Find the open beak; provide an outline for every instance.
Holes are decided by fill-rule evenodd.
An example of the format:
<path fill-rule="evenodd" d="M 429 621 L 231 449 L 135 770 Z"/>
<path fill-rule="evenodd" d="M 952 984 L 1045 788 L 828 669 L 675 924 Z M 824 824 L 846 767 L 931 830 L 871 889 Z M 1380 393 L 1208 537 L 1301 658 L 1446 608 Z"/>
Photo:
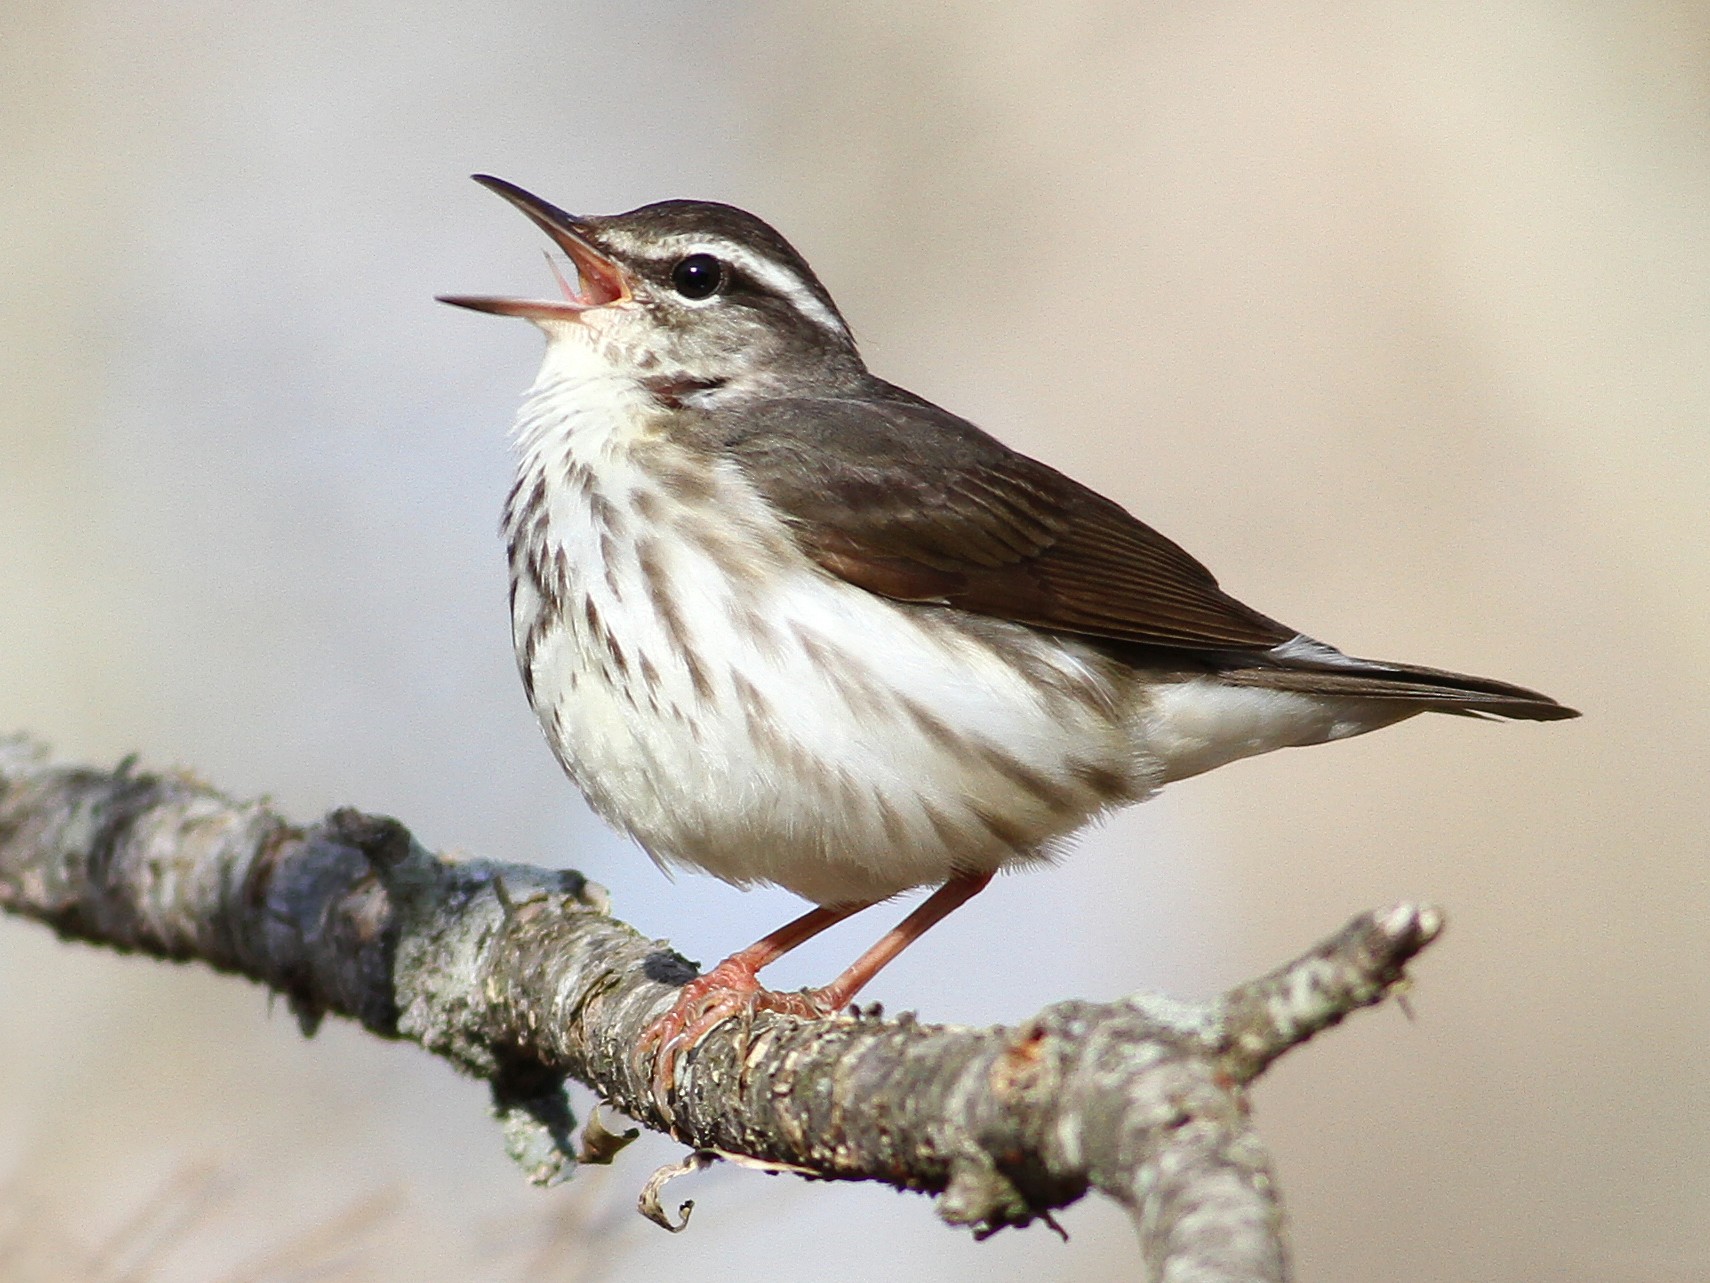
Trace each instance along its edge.
<path fill-rule="evenodd" d="M 577 276 L 573 283 L 553 269 L 564 297 L 559 300 L 516 299 L 482 296 L 438 295 L 438 301 L 479 311 L 534 320 L 574 320 L 588 310 L 628 300 L 632 295 L 623 269 L 589 242 L 582 221 L 519 187 L 492 176 L 476 174 L 474 180 L 500 195 L 527 215 L 568 256 Z"/>

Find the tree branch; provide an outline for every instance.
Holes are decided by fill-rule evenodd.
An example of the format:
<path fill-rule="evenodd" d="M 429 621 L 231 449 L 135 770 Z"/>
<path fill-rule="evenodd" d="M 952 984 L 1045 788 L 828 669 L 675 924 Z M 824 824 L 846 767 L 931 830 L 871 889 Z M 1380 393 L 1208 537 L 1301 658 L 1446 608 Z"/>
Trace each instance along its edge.
<path fill-rule="evenodd" d="M 668 1132 L 695 1150 L 684 1170 L 721 1157 L 825 1179 L 874 1180 L 938 1195 L 939 1215 L 982 1235 L 1043 1218 L 1094 1188 L 1123 1204 L 1135 1221 L 1151 1278 L 1181 1280 L 1285 1280 L 1290 1272 L 1266 1153 L 1249 1122 L 1244 1089 L 1276 1056 L 1403 983 L 1403 966 L 1441 931 L 1437 910 L 1407 905 L 1359 918 L 1307 955 L 1214 1001 L 1189 1004 L 1145 995 L 1114 1003 L 1057 1002 L 1017 1029 L 968 1030 L 867 1013 L 813 1022 L 769 1014 L 723 1024 L 680 1061 L 669 1099 L 657 1099 L 633 1048 L 694 969 L 679 956 L 609 916 L 603 891 L 578 874 L 481 860 L 448 861 L 425 851 L 397 821 L 344 809 L 301 829 L 260 803 L 235 803 L 190 776 L 56 765 L 27 740 L 0 741 L 0 908 L 47 923 L 63 936 L 243 974 L 285 995 L 308 1032 L 330 1011 L 388 1038 L 408 1038 L 490 1083 L 511 1152 L 540 1184 L 563 1178 L 578 1160 L 606 1162 L 625 1141 L 591 1120 L 578 1149 L 562 1082 L 573 1077 L 643 1125 Z M 650 1182 L 643 1209 L 669 1226 L 657 1195 L 671 1167 Z"/>

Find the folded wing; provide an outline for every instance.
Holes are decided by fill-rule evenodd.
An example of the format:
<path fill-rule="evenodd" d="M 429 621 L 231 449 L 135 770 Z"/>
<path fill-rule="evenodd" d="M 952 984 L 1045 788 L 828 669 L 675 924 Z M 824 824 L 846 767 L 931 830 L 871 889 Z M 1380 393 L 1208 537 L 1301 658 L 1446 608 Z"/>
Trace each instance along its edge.
<path fill-rule="evenodd" d="M 1037 627 L 1195 655 L 1238 684 L 1320 693 L 1403 699 L 1434 709 L 1545 719 L 1575 715 L 1546 696 L 1509 684 L 1435 670 L 1349 658 L 1252 609 L 1222 591 L 1210 571 L 1187 552 L 1104 497 L 1048 466 L 1021 455 L 967 422 L 899 392 L 894 399 L 798 398 L 747 406 L 725 427 L 722 446 L 793 531 L 802 548 L 825 570 L 866 590 L 901 601 L 939 604 Z"/>

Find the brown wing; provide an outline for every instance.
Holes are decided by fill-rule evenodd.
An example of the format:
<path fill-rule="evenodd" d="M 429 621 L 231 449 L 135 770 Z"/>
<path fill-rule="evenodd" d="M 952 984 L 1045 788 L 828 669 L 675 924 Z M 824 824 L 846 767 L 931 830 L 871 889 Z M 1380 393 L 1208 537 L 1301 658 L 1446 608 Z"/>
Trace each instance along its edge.
<path fill-rule="evenodd" d="M 934 406 L 909 400 L 781 399 L 744 410 L 722 446 L 793 529 L 802 547 L 825 569 L 870 591 L 900 600 L 936 603 L 1049 629 L 1177 649 L 1229 652 L 1268 650 L 1296 633 L 1222 593 L 1211 573 L 1183 550 L 1115 504 L 1047 466 L 1014 452 L 966 422 Z"/>

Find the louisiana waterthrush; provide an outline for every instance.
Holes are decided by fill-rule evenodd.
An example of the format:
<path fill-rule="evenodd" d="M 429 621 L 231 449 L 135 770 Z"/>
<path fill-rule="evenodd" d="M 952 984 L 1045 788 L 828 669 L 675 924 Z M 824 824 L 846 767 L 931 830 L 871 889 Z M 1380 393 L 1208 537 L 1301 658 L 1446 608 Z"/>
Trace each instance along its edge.
<path fill-rule="evenodd" d="M 729 205 L 674 199 L 610 217 L 575 217 L 500 179 L 477 176 L 541 227 L 574 267 L 554 301 L 448 295 L 444 302 L 535 322 L 548 338 L 544 363 L 514 429 L 521 465 L 505 508 L 514 642 L 524 687 L 558 761 L 599 813 L 664 864 L 695 866 L 735 884 L 777 883 L 820 906 L 692 982 L 650 1034 L 667 1077 L 676 1051 L 729 1014 L 756 1007 L 819 1015 L 841 1009 L 888 960 L 1003 869 L 1045 860 L 1090 819 L 1181 779 L 1249 755 L 1354 736 L 1427 711 L 1544 720 L 1576 716 L 1543 694 L 1494 680 L 1349 656 L 1235 601 L 1192 556 L 1100 495 L 867 370 L 836 304 L 802 257 L 766 223 Z M 795 995 L 762 990 L 757 970 L 841 918 L 911 888 L 939 889 L 828 987 Z"/>

